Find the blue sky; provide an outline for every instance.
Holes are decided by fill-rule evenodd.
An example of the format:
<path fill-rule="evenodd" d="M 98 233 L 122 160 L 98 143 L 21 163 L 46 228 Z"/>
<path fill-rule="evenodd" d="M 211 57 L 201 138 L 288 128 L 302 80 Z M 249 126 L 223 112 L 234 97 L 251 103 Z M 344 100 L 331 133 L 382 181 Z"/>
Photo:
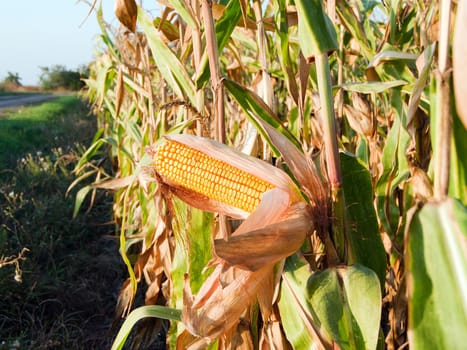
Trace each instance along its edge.
<path fill-rule="evenodd" d="M 82 24 L 89 10 L 89 6 L 84 2 L 73 0 L 0 0 L 0 81 L 6 77 L 8 72 L 19 73 L 22 85 L 34 85 L 38 84 L 40 72 L 39 66 L 51 66 L 57 64 L 63 65 L 70 69 L 75 69 L 82 65 L 86 64 L 92 60 L 97 38 L 100 32 L 94 13 Z M 103 0 L 103 17 L 114 25 L 118 25 L 113 14 L 114 0 Z"/>

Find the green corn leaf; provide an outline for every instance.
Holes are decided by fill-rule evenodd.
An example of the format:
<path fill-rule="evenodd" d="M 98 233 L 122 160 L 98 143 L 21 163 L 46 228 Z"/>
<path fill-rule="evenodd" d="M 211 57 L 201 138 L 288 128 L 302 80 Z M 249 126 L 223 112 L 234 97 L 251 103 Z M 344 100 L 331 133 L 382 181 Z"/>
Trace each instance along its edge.
<path fill-rule="evenodd" d="M 409 341 L 411 349 L 464 349 L 467 341 L 467 250 L 465 244 L 467 240 L 467 209 L 458 201 L 451 199 L 442 202 L 427 204 L 413 216 L 408 229 L 408 257 L 409 287 Z"/>
<path fill-rule="evenodd" d="M 369 170 L 365 167 L 361 161 L 354 157 L 346 154 L 341 154 L 340 160 L 342 168 L 345 203 L 347 203 L 346 216 L 348 230 L 349 250 L 349 264 L 358 263 L 370 268 L 379 276 L 380 284 L 384 286 L 386 271 L 386 255 L 380 235 L 376 214 L 373 204 L 373 189 Z"/>
<path fill-rule="evenodd" d="M 160 72 L 169 85 L 180 99 L 188 98 L 193 105 L 196 105 L 195 94 L 195 88 L 192 81 L 188 75 L 185 69 L 179 60 L 169 47 L 164 43 L 154 26 L 152 22 L 142 9 L 138 7 L 138 21 L 142 29 L 146 36 L 153 55 L 153 57 Z"/>
<path fill-rule="evenodd" d="M 152 317 L 176 321 L 181 321 L 181 311 L 179 310 L 166 307 L 158 305 L 151 305 L 149 306 L 143 306 L 138 308 L 134 310 L 130 313 L 121 327 L 114 341 L 111 350 L 118 350 L 122 349 L 129 334 L 136 323 L 140 320 L 147 317 Z"/>
<path fill-rule="evenodd" d="M 368 141 L 364 138 L 360 138 L 355 152 L 358 159 L 363 162 L 366 166 L 368 169 L 369 161 L 369 146 Z"/>
<path fill-rule="evenodd" d="M 457 113 L 453 113 L 453 143 L 454 147 L 451 147 L 451 166 L 449 190 L 449 194 L 454 197 L 458 198 L 462 201 L 464 205 L 467 205 L 467 141 L 467 130 L 464 126 Z"/>
<path fill-rule="evenodd" d="M 368 67 L 375 67 L 385 62 L 396 61 L 406 61 L 411 62 L 415 61 L 419 56 L 416 54 L 405 52 L 398 51 L 388 48 L 383 50 L 374 56 L 372 60 L 368 65 Z"/>
<path fill-rule="evenodd" d="M 403 115 L 398 113 L 402 113 L 402 104 L 400 92 L 395 89 L 392 94 L 392 104 L 397 115 L 392 126 L 387 135 L 386 143 L 383 149 L 382 161 L 383 171 L 376 185 L 376 201 L 379 219 L 386 232 L 395 235 L 398 231 L 399 220 L 400 212 L 393 194 L 401 183 L 406 180 L 409 175 L 408 162 L 407 163 L 406 151 L 410 140 L 410 136 L 404 127 L 402 121 Z"/>
<path fill-rule="evenodd" d="M 369 82 L 355 83 L 346 83 L 339 85 L 334 86 L 334 88 L 342 88 L 347 91 L 357 92 L 366 94 L 375 93 L 380 93 L 392 88 L 405 85 L 407 82 L 403 80 L 392 80 L 394 81 L 379 82 L 373 81 Z"/>
<path fill-rule="evenodd" d="M 310 302 L 313 310 L 322 327 L 327 331 L 342 350 L 359 349 L 376 349 L 378 343 L 379 327 L 381 312 L 381 288 L 377 276 L 372 270 L 360 265 L 355 265 L 338 268 L 328 269 L 322 272 L 313 274 L 308 281 L 307 288 Z"/>
<path fill-rule="evenodd" d="M 309 265 L 295 254 L 287 259 L 284 268 L 279 305 L 282 323 L 287 338 L 296 349 L 309 349 L 317 346 L 327 348 L 332 347 L 332 341 L 336 342 L 341 349 L 376 349 L 378 343 L 381 308 L 381 287 L 377 276 L 372 270 L 360 265 L 347 266 L 339 268 L 328 269 L 322 272 L 316 272 L 310 275 Z"/>
<path fill-rule="evenodd" d="M 189 254 L 189 265 L 190 283 L 193 293 L 197 293 L 207 276 L 209 271 L 205 271 L 206 265 L 213 256 L 212 251 L 212 240 L 213 218 L 212 213 L 204 212 L 194 208 L 190 208 L 189 216 L 190 224 L 189 230 L 187 232 L 187 242 Z"/>
<path fill-rule="evenodd" d="M 317 55 L 338 49 L 336 32 L 330 20 L 324 12 L 323 10 L 323 6 L 320 0 L 296 0 L 295 3 L 297 9 L 298 19 L 298 33 L 300 45 L 305 58 L 310 59 Z"/>
<path fill-rule="evenodd" d="M 259 118 L 264 122 L 268 124 L 288 138 L 297 148 L 301 149 L 301 146 L 297 139 L 292 135 L 288 129 L 284 128 L 279 120 L 261 98 L 252 91 L 244 87 L 233 81 L 225 79 L 223 84 L 237 102 L 245 113 L 248 119 L 260 132 L 268 144 L 276 155 L 280 154 L 277 148 L 268 136 L 266 131 L 257 118 Z"/>
<path fill-rule="evenodd" d="M 96 174 L 98 170 L 97 169 L 93 169 L 91 170 L 86 172 L 77 177 L 69 186 L 67 190 L 65 195 L 68 196 L 71 190 L 78 184 L 85 179 L 91 176 Z"/>
<path fill-rule="evenodd" d="M 423 66 L 420 70 L 419 75 L 417 79 L 414 84 L 412 92 L 410 94 L 410 99 L 408 107 L 407 116 L 407 124 L 410 124 L 414 117 L 419 107 L 423 92 L 429 80 L 430 74 L 436 46 L 436 43 L 430 45 L 424 50 L 420 56 L 423 58 Z"/>
<path fill-rule="evenodd" d="M 403 80 L 413 85 L 416 79 L 413 72 L 416 68 L 416 60 L 419 55 L 408 52 L 399 51 L 394 47 L 388 44 L 385 44 L 382 50 L 373 57 L 366 69 L 365 74 L 368 80 L 376 81 L 383 80 L 381 81 Z"/>
<path fill-rule="evenodd" d="M 169 135 L 172 134 L 178 134 L 182 133 L 185 129 L 190 127 L 195 121 L 195 119 L 189 119 L 175 125 L 166 132 L 165 134 Z"/>
<path fill-rule="evenodd" d="M 311 307 L 308 296 L 307 289 L 307 280 L 309 279 L 311 272 L 307 263 L 304 259 L 300 259 L 296 254 L 286 259 L 282 277 L 281 292 L 278 304 L 282 323 L 286 337 L 295 349 L 311 349 L 315 346 L 319 347 L 320 339 L 325 344 L 330 344 L 331 340 L 328 334 L 320 334 L 320 325 Z"/>
<path fill-rule="evenodd" d="M 297 63 L 299 56 L 299 50 L 297 50 L 297 45 L 292 44 L 292 39 L 291 41 L 287 19 L 287 2 L 284 0 L 274 1 L 274 15 L 276 30 L 275 44 L 277 52 L 277 57 L 281 66 L 281 70 L 276 73 L 285 81 L 289 94 L 297 104 L 299 100 L 299 88 L 296 80 L 297 68 Z M 302 127 L 307 128 L 305 123 L 304 123 Z"/>
<path fill-rule="evenodd" d="M 346 29 L 350 32 L 352 36 L 358 43 L 360 47 L 362 55 L 369 61 L 374 55 L 374 51 L 370 44 L 364 29 L 362 25 L 357 18 L 351 6 L 353 4 L 348 1 L 344 0 L 336 0 L 336 11 L 339 17 Z"/>
<path fill-rule="evenodd" d="M 84 200 L 89 192 L 92 190 L 93 190 L 93 186 L 89 185 L 81 188 L 77 193 L 75 199 L 75 204 L 73 212 L 73 218 L 76 218 Z"/>
<path fill-rule="evenodd" d="M 174 226 L 174 234 L 177 244 L 175 245 L 175 249 L 171 267 L 171 279 L 173 282 L 171 297 L 171 302 L 170 306 L 174 308 L 181 309 L 183 308 L 183 298 L 184 276 L 188 269 L 189 254 L 187 250 L 185 235 L 180 231 L 181 227 L 179 223 Z M 167 342 L 170 346 L 171 349 L 176 347 L 177 338 L 181 331 L 178 323 L 173 322 L 171 325 L 167 335 Z M 177 222 L 185 219 L 186 215 L 181 210 L 180 206 L 185 207 L 187 206 L 176 199 L 176 206 L 174 207 L 177 212 L 177 214 L 181 212 L 184 216 L 176 216 L 180 219 Z"/>
<path fill-rule="evenodd" d="M 100 2 L 97 11 L 97 19 L 99 27 L 102 33 L 100 36 L 102 40 L 106 45 L 111 53 L 112 53 L 113 57 L 117 57 L 120 58 L 120 56 L 117 49 L 116 49 L 114 44 L 107 31 L 106 25 L 103 17 L 102 2 Z"/>
<path fill-rule="evenodd" d="M 102 146 L 106 143 L 106 139 L 101 138 L 103 139 L 97 139 L 86 151 L 81 157 L 79 161 L 75 167 L 75 172 L 79 172 L 79 171 L 83 166 L 85 164 L 91 160 L 99 151 Z"/>
<path fill-rule="evenodd" d="M 172 263 L 171 278 L 173 282 L 172 302 L 171 306 L 178 309 L 183 307 L 183 297 L 184 275 L 188 272 L 190 279 L 190 286 L 193 294 L 196 294 L 212 270 L 206 269 L 206 265 L 212 257 L 212 240 L 213 218 L 212 213 L 205 212 L 189 206 L 177 198 L 174 198 L 174 208 L 176 215 L 176 222 L 173 227 L 176 244 L 174 256 Z M 177 324 L 172 324 L 168 335 L 169 343 L 175 345 L 180 326 Z"/>

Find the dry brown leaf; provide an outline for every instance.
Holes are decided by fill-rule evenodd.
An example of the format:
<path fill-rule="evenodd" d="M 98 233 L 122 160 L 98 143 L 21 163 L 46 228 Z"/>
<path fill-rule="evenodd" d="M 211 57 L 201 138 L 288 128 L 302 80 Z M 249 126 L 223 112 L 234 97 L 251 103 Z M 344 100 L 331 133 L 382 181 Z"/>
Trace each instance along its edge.
<path fill-rule="evenodd" d="M 262 328 L 259 346 L 259 349 L 264 350 L 292 350 L 292 347 L 285 336 L 282 329 L 281 322 L 277 308 L 275 308 L 273 313 L 267 322 L 264 323 Z"/>
<path fill-rule="evenodd" d="M 115 5 L 115 15 L 124 26 L 130 31 L 134 33 L 136 31 L 137 11 L 137 6 L 135 0 L 116 0 Z"/>
<path fill-rule="evenodd" d="M 183 322 L 191 334 L 199 336 L 199 340 L 211 342 L 227 332 L 238 323 L 241 316 L 247 307 L 255 300 L 259 289 L 262 285 L 263 280 L 267 278 L 273 272 L 274 264 L 266 266 L 254 272 L 227 265 L 219 259 L 214 263 L 216 266 L 214 271 L 204 283 L 196 298 L 192 296 L 188 275 L 185 280 L 184 293 L 184 303 L 182 317 Z M 226 285 L 220 283 L 224 278 L 225 275 L 236 275 L 235 279 Z"/>
<path fill-rule="evenodd" d="M 421 169 L 417 167 L 412 167 L 410 170 L 411 173 L 410 182 L 413 188 L 413 192 L 415 197 L 419 200 L 425 202 L 429 199 L 433 197 L 433 185 L 426 172 Z"/>
<path fill-rule="evenodd" d="M 227 240 L 215 240 L 215 250 L 217 255 L 232 265 L 236 265 L 254 271 L 260 269 L 261 267 L 277 261 L 286 257 L 298 250 L 305 239 L 306 235 L 311 232 L 311 219 L 303 203 L 299 203 L 295 206 L 290 208 L 280 216 L 280 221 L 273 222 L 263 221 L 262 227 L 256 228 L 251 231 L 236 233 L 243 230 L 243 225 Z M 264 198 L 260 206 L 251 216 L 256 216 L 264 219 L 267 212 L 274 211 L 274 202 L 275 198 L 273 195 L 268 198 Z M 265 197 L 271 193 L 265 193 Z"/>
<path fill-rule="evenodd" d="M 180 34 L 178 29 L 177 26 L 166 20 L 162 19 L 158 17 L 153 20 L 154 25 L 160 32 L 162 38 L 165 43 L 173 42 L 174 41 L 180 39 Z"/>
<path fill-rule="evenodd" d="M 128 177 L 121 178 L 117 178 L 93 184 L 93 187 L 102 189 L 111 190 L 117 190 L 127 186 L 131 184 L 134 179 L 133 176 L 126 176 Z"/>
<path fill-rule="evenodd" d="M 134 298 L 134 294 L 132 288 L 131 280 L 128 278 L 122 285 L 120 292 L 118 296 L 116 308 L 116 316 L 113 327 L 115 326 L 123 316 L 126 316 L 129 312 L 133 303 Z"/>
<path fill-rule="evenodd" d="M 344 104 L 343 109 L 351 128 L 356 131 L 359 135 L 371 136 L 373 132 L 373 127 L 372 129 L 371 121 L 365 113 L 357 109 L 350 105 Z"/>
<path fill-rule="evenodd" d="M 116 92 L 115 111 L 115 115 L 118 116 L 120 112 L 120 111 L 124 98 L 125 91 L 123 81 L 123 70 L 121 65 L 118 70 L 117 77 Z"/>
<path fill-rule="evenodd" d="M 254 348 L 250 325 L 250 321 L 247 317 L 249 312 L 245 312 L 239 321 L 229 332 L 219 339 L 219 349 L 223 349 L 248 350 L 252 350 L 256 348 Z"/>

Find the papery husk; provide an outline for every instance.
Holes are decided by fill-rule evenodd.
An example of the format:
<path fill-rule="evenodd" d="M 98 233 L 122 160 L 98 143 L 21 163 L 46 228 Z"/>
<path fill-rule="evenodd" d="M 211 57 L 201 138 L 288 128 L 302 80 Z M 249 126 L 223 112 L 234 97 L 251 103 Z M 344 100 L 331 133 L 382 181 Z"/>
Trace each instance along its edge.
<path fill-rule="evenodd" d="M 115 15 L 124 26 L 130 31 L 134 33 L 136 29 L 137 13 L 137 6 L 135 0 L 115 0 Z"/>
<path fill-rule="evenodd" d="M 192 296 L 188 274 L 185 278 L 184 295 L 184 306 L 182 316 L 183 322 L 189 332 L 196 336 L 190 344 L 183 344 L 189 349 L 195 349 L 202 348 L 228 332 L 237 325 L 244 310 L 258 299 L 266 317 L 271 314 L 274 292 L 274 267 L 278 261 L 295 252 L 303 242 L 307 234 L 312 229 L 306 205 L 299 203 L 293 206 L 279 206 L 280 211 L 271 210 L 271 204 L 275 196 L 269 193 L 252 216 L 252 221 L 248 220 L 236 230 L 228 242 L 215 241 L 217 257 L 209 264 L 215 267 L 214 271 L 203 284 L 196 297 Z M 268 215 L 269 224 L 259 219 Z M 239 264 L 236 264 L 235 252 L 240 255 Z M 245 246 L 251 238 L 250 247 Z M 247 227 L 252 231 L 244 231 Z M 272 251 L 267 250 L 272 247 Z"/>
<path fill-rule="evenodd" d="M 287 209 L 287 216 L 283 220 L 270 224 L 264 219 L 262 227 L 245 232 L 240 232 L 225 240 L 215 240 L 215 251 L 218 256 L 230 264 L 250 270 L 255 271 L 266 265 L 273 263 L 285 258 L 298 250 L 303 243 L 308 233 L 312 231 L 311 220 L 308 209 L 304 203 L 299 203 Z M 259 209 L 253 214 L 260 219 L 264 211 Z M 271 195 L 269 204 L 274 204 L 274 197 Z M 238 230 L 242 229 L 241 225 Z"/>
<path fill-rule="evenodd" d="M 276 306 L 273 312 L 268 323 L 264 324 L 262 330 L 259 342 L 259 349 L 264 350 L 292 350 L 293 348 L 287 339 L 285 335 L 281 326 L 281 322 L 278 311 Z"/>
<path fill-rule="evenodd" d="M 228 266 L 220 260 L 219 260 L 215 270 L 205 283 L 199 292 L 196 298 L 192 297 L 188 274 L 185 279 L 184 298 L 184 306 L 182 316 L 182 320 L 186 328 L 191 334 L 196 336 L 191 344 L 186 344 L 188 349 L 201 349 L 215 340 L 236 326 L 244 310 L 256 300 L 257 294 L 263 282 L 269 275 L 273 273 L 273 264 L 268 265 L 254 272 L 242 269 L 235 266 Z M 234 275 L 235 277 L 226 284 L 222 283 L 226 275 Z"/>

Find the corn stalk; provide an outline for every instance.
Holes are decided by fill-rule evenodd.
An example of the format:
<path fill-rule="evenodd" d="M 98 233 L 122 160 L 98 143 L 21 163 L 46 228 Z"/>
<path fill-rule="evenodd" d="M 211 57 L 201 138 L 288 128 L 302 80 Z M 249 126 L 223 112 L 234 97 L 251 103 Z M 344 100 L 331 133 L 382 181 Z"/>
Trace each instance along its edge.
<path fill-rule="evenodd" d="M 98 115 L 101 131 L 76 168 L 81 181 L 95 176 L 95 181 L 78 192 L 77 209 L 87 194 L 99 188 L 115 192 L 114 213 L 120 235 L 121 253 L 130 274 L 120 293 L 117 317 L 127 317 L 113 345 L 121 349 L 130 333 L 134 349 L 151 342 L 168 321 L 167 345 L 171 348 L 281 348 L 398 348 L 407 344 L 422 348 L 417 324 L 434 324 L 431 334 L 442 334 L 439 344 L 454 348 L 467 321 L 458 316 L 450 335 L 432 315 L 447 313 L 436 293 L 422 294 L 428 282 L 417 266 L 427 266 L 436 289 L 451 286 L 444 298 L 463 304 L 465 260 L 465 160 L 461 158 L 465 128 L 454 128 L 450 143 L 447 125 L 439 124 L 434 144 L 430 138 L 430 118 L 450 104 L 448 59 L 450 43 L 445 34 L 450 22 L 445 12 L 439 16 L 437 3 L 397 1 L 388 2 L 306 1 L 165 1 L 159 5 L 159 15 L 149 14 L 132 0 L 115 2 L 121 26 L 110 30 L 99 8 L 97 12 L 104 46 L 92 64 L 87 93 Z M 427 246 L 439 264 L 459 278 L 443 280 L 438 269 L 418 253 L 421 236 L 452 253 L 448 259 L 431 245 Z M 220 172 L 240 174 L 249 180 L 241 185 L 221 174 L 196 170 L 200 164 L 217 164 Z M 247 206 L 222 194 L 231 184 L 230 195 L 251 191 L 257 198 Z M 433 60 L 439 19 L 441 23 L 439 65 Z M 141 287 L 145 294 L 145 306 L 135 308 L 134 297 Z M 436 232 L 431 239 L 422 234 L 426 227 L 423 220 L 431 221 Z M 182 146 L 171 157 L 165 147 L 172 142 Z M 443 85 L 429 84 L 439 68 Z M 433 314 L 419 313 L 427 304 L 437 309 Z M 442 11 L 456 12 L 455 6 L 442 5 Z M 201 179 L 212 181 L 205 193 Z M 132 326 L 143 317 L 145 321 L 135 331 Z M 204 161 L 189 162 L 182 154 Z M 444 201 L 440 204 L 432 202 L 435 197 Z M 452 123 L 460 123 L 453 112 Z M 449 143 L 453 151 L 443 153 Z M 174 167 L 181 173 L 172 177 Z M 426 203 L 427 210 L 416 211 Z M 448 168 L 451 176 L 441 175 Z M 435 172 L 429 171 L 433 159 Z"/>

